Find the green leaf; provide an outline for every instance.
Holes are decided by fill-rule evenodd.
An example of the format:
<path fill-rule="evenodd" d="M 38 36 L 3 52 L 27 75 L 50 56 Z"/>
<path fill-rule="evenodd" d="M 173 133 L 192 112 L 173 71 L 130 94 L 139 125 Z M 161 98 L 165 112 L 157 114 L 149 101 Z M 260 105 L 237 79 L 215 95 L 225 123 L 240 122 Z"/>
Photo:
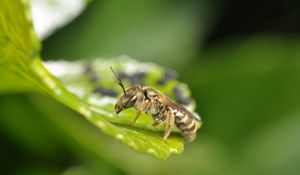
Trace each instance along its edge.
<path fill-rule="evenodd" d="M 35 62 L 37 63 L 34 67 L 38 73 L 47 84 L 53 88 L 54 96 L 58 96 L 58 100 L 63 100 L 62 102 L 81 113 L 88 120 L 94 124 L 107 134 L 128 145 L 138 151 L 147 152 L 156 156 L 156 157 L 164 159 L 173 153 L 177 154 L 183 152 L 183 142 L 181 136 L 178 134 L 171 135 L 165 144 L 162 139 L 163 132 L 158 132 L 163 130 L 165 126 L 160 126 L 157 131 L 151 127 L 152 121 L 150 116 L 143 114 L 133 126 L 129 125 L 137 113 L 133 110 L 127 110 L 119 115 L 115 115 L 114 106 L 116 99 L 115 97 L 110 97 L 94 91 L 100 88 L 103 91 L 114 91 L 119 90 L 118 94 L 122 92 L 118 85 L 116 79 L 108 67 L 112 66 L 118 72 L 122 72 L 131 75 L 136 75 L 141 70 L 145 73 L 145 77 L 141 79 L 141 83 L 146 83 L 170 96 L 176 97 L 173 91 L 174 86 L 180 88 L 188 98 L 189 92 L 186 85 L 173 79 L 163 85 L 158 85 L 157 82 L 163 75 L 164 69 L 154 64 L 148 63 L 140 63 L 126 57 L 121 57 L 116 59 L 99 59 L 89 62 L 85 61 L 69 62 L 62 61 L 45 63 L 48 70 L 58 77 L 60 81 L 68 91 L 61 91 L 62 88 L 57 81 L 51 81 L 49 78 L 49 73 L 41 68 L 40 62 Z M 75 94 L 79 101 L 71 98 L 69 92 Z M 193 100 L 188 107 L 191 110 L 195 109 Z M 126 86 L 129 84 L 128 78 L 125 82 Z M 177 132 L 175 128 L 174 132 Z"/>
<path fill-rule="evenodd" d="M 135 61 L 124 57 L 110 60 L 100 59 L 90 62 L 54 62 L 46 64 L 51 73 L 46 69 L 39 57 L 39 42 L 36 37 L 32 27 L 27 9 L 26 1 L 19 1 L 1 0 L 0 23 L 0 73 L 7 75 L 2 81 L 0 88 L 0 93 L 32 91 L 43 93 L 52 97 L 71 108 L 79 113 L 105 133 L 128 145 L 137 151 L 149 153 L 161 159 L 165 159 L 173 153 L 178 154 L 183 151 L 183 140 L 177 133 L 173 134 L 168 138 L 167 142 L 163 142 L 162 138 L 161 127 L 156 131 L 151 128 L 151 118 L 145 114 L 141 118 L 134 126 L 128 125 L 135 115 L 135 111 L 129 110 L 118 116 L 114 114 L 114 105 L 116 98 L 108 97 L 94 93 L 96 88 L 115 89 L 119 88 L 117 84 L 116 79 L 110 71 L 109 66 L 113 67 L 118 71 L 128 71 L 134 74 L 139 70 L 144 71 L 147 75 L 141 82 L 151 85 L 166 94 L 174 97 L 173 88 L 176 87 L 180 88 L 184 97 L 189 98 L 189 92 L 186 85 L 172 79 L 162 85 L 158 85 L 157 81 L 162 77 L 164 69 L 152 63 L 139 63 Z M 191 99 L 188 108 L 194 110 L 194 103 Z M 92 76 L 100 76 L 97 82 Z M 52 72 L 57 78 L 53 77 Z"/>
<path fill-rule="evenodd" d="M 2 76 L 2 81 L 0 85 L 0 92 L 14 91 L 18 91 L 28 89 L 37 89 L 33 86 L 34 80 L 32 80 L 34 75 L 30 69 L 29 64 L 31 58 L 38 56 L 40 48 L 40 44 L 36 37 L 35 33 L 33 29 L 29 12 L 27 9 L 26 1 L 8 0 L 1 0 L 0 13 L 0 63 L 1 67 L 0 72 Z"/>

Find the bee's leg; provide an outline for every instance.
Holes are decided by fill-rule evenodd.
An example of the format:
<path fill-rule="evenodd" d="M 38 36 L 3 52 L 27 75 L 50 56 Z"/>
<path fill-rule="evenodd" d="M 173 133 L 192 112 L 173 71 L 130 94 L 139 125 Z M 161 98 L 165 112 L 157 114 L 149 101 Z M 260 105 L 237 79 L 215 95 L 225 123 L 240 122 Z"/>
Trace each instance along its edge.
<path fill-rule="evenodd" d="M 146 108 L 147 108 L 149 104 L 150 106 L 150 102 L 148 102 L 144 103 L 146 102 L 142 103 L 138 108 L 135 109 L 137 109 L 137 113 L 135 119 L 130 123 L 131 125 L 134 124 L 139 117 L 145 109 Z"/>
<path fill-rule="evenodd" d="M 174 123 L 174 115 L 171 109 L 170 108 L 169 106 L 166 110 L 167 110 L 166 117 L 166 126 L 164 136 L 163 141 L 167 141 L 166 140 L 168 137 L 172 129 L 172 127 Z"/>
<path fill-rule="evenodd" d="M 152 124 L 152 126 L 156 131 L 157 128 L 155 127 L 161 123 L 161 120 L 157 119 L 156 118 Z"/>
<path fill-rule="evenodd" d="M 129 124 L 132 125 L 133 125 L 139 117 L 141 115 L 142 111 L 141 110 L 137 110 L 137 113 L 135 119 Z"/>
<path fill-rule="evenodd" d="M 161 121 L 157 119 L 155 120 L 154 121 L 152 125 L 154 127 L 155 127 L 161 123 Z"/>

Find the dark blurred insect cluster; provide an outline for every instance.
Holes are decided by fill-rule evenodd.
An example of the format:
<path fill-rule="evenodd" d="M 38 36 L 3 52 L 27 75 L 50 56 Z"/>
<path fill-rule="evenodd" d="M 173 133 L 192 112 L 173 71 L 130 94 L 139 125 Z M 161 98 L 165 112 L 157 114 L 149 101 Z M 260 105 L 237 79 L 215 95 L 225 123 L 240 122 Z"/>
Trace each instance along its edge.
<path fill-rule="evenodd" d="M 100 94 L 98 95 L 105 96 L 116 97 L 119 95 L 117 90 L 116 88 L 112 88 L 104 87 L 101 82 L 101 75 L 99 75 L 94 69 L 93 71 L 92 65 L 86 63 L 85 68 L 85 74 L 88 78 L 90 82 L 94 85 L 93 89 L 93 93 Z M 137 84 L 139 84 L 143 86 L 147 86 L 147 82 L 144 80 L 147 78 L 147 74 L 149 74 L 144 70 L 139 70 L 134 72 L 118 71 L 117 73 L 120 79 L 129 83 L 130 86 Z M 175 98 L 174 100 L 180 104 L 187 106 L 187 105 L 191 104 L 192 100 L 189 96 L 184 93 L 183 89 L 177 86 L 172 87 L 173 91 L 172 93 L 173 93 Z M 165 69 L 161 77 L 156 81 L 156 85 L 159 86 L 163 86 L 167 84 L 170 80 L 177 80 L 179 74 L 175 71 L 170 69 Z"/>

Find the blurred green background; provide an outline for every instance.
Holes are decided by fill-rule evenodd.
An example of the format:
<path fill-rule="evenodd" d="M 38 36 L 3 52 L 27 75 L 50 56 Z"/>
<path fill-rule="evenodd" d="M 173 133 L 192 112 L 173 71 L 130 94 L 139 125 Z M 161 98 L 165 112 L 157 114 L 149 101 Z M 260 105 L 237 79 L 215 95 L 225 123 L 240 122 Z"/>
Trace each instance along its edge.
<path fill-rule="evenodd" d="M 197 104 L 197 111 L 202 117 L 204 125 L 198 132 L 198 136 L 195 142 L 187 144 L 183 154 L 173 156 L 165 162 L 148 155 L 137 153 L 126 146 L 103 134 L 94 126 L 66 107 L 47 97 L 36 94 L 26 94 L 4 95 L 0 97 L 0 165 L 2 174 L 63 174 L 67 175 L 104 174 L 200 174 L 204 175 L 221 174 L 263 174 L 268 175 L 299 174 L 300 148 L 300 19 L 299 2 L 290 0 L 285 1 L 191 0 L 146 0 L 142 1 L 134 0 L 101 0 L 90 2 L 84 12 L 69 24 L 60 29 L 43 41 L 42 58 L 46 60 L 65 59 L 69 60 L 90 59 L 101 56 L 108 57 L 126 54 L 142 61 L 151 61 L 179 71 L 179 79 L 189 85 Z"/>

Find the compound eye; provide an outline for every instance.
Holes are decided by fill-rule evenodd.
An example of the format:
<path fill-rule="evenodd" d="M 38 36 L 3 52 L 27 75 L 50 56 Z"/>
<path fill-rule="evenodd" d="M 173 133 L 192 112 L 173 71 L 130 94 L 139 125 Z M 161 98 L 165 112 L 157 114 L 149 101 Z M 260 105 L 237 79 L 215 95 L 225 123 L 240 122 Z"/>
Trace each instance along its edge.
<path fill-rule="evenodd" d="M 133 107 L 137 100 L 137 96 L 134 96 L 126 102 L 125 106 L 126 108 Z"/>

